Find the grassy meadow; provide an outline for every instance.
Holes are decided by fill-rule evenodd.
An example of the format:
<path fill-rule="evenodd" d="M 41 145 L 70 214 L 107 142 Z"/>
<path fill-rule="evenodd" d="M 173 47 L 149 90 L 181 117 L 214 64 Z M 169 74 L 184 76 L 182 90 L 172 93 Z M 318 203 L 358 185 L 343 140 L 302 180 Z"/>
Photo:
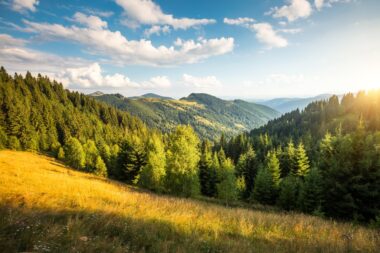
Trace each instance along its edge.
<path fill-rule="evenodd" d="M 335 222 L 301 214 L 262 211 L 235 207 L 231 208 L 202 201 L 158 195 L 98 177 L 69 169 L 51 158 L 28 152 L 0 151 L 0 252 L 193 252 L 370 252 L 380 252 L 380 232 L 375 230 L 347 223 Z"/>

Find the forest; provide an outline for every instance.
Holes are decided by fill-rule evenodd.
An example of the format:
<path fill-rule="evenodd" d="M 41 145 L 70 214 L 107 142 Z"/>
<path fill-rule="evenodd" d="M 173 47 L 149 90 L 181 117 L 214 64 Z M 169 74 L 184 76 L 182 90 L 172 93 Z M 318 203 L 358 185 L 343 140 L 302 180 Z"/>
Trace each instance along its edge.
<path fill-rule="evenodd" d="M 67 90 L 60 84 L 40 75 L 33 77 L 29 72 L 24 76 L 17 74 L 10 76 L 2 66 L 0 70 L 0 148 L 5 149 L 35 151 L 53 156 L 77 170 L 111 178 L 157 192 L 187 197 L 205 196 L 218 199 L 226 205 L 239 201 L 274 206 L 282 210 L 302 212 L 324 217 L 329 217 L 380 226 L 380 91 L 362 92 L 344 95 L 340 101 L 335 95 L 327 100 L 310 103 L 303 111 L 295 110 L 269 122 L 263 127 L 228 138 L 223 135 L 215 142 L 199 138 L 191 126 L 181 124 L 167 134 L 148 127 L 138 118 L 85 95 Z"/>

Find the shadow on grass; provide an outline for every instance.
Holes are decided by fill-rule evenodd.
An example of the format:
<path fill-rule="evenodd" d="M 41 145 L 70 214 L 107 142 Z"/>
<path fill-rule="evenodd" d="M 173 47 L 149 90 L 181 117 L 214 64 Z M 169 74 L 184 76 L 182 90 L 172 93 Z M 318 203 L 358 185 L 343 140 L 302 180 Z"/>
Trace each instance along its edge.
<path fill-rule="evenodd" d="M 333 245 L 325 243 L 314 244 L 301 240 L 289 240 L 278 238 L 271 240 L 253 235 L 244 236 L 226 227 L 221 234 L 210 230 L 205 231 L 191 229 L 191 224 L 185 228 L 176 226 L 166 221 L 154 219 L 140 219 L 118 215 L 113 213 L 77 211 L 61 211 L 45 209 L 30 209 L 3 203 L 0 207 L 0 252 L 7 252 L 107 252 L 213 252 L 329 252 L 346 252 L 346 249 L 340 249 Z"/>

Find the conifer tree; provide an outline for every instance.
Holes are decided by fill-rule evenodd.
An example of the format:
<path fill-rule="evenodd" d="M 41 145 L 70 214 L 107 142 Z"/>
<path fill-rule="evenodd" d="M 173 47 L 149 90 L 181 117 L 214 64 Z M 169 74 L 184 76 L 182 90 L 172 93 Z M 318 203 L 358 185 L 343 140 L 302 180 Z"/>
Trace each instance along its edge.
<path fill-rule="evenodd" d="M 259 170 L 255 180 L 254 187 L 252 195 L 253 199 L 263 204 L 273 204 L 274 202 L 274 198 L 276 190 L 273 183 L 272 176 L 268 169 L 266 168 L 261 168 Z"/>
<path fill-rule="evenodd" d="M 216 192 L 216 171 L 213 166 L 212 153 L 211 149 L 211 145 L 209 141 L 206 140 L 202 142 L 201 153 L 201 155 L 199 165 L 199 173 L 201 189 L 201 193 L 206 196 L 211 196 L 209 197 L 215 196 Z"/>
<path fill-rule="evenodd" d="M 277 202 L 280 207 L 286 210 L 294 210 L 297 208 L 299 192 L 299 179 L 295 176 L 290 174 L 281 181 L 280 186 L 279 196 Z"/>
<path fill-rule="evenodd" d="M 59 147 L 57 154 L 57 159 L 61 160 L 62 162 L 65 158 L 65 156 L 64 149 L 62 147 Z"/>
<path fill-rule="evenodd" d="M 300 142 L 296 150 L 296 159 L 297 165 L 295 173 L 298 176 L 302 178 L 306 176 L 309 171 L 310 167 L 308 158 L 302 142 Z"/>
<path fill-rule="evenodd" d="M 252 192 L 255 178 L 257 173 L 258 167 L 258 165 L 256 159 L 256 155 L 252 147 L 253 146 L 249 146 L 247 152 L 240 155 L 239 159 L 236 166 L 236 171 L 238 176 L 244 178 L 245 186 L 246 191 L 242 194 L 244 198 L 248 198 Z"/>
<path fill-rule="evenodd" d="M 307 213 L 312 213 L 317 210 L 320 210 L 323 205 L 323 180 L 321 174 L 317 168 L 312 168 L 309 173 L 305 176 L 304 181 L 300 188 L 299 202 L 299 206 L 301 210 Z"/>
<path fill-rule="evenodd" d="M 270 173 L 272 177 L 272 181 L 275 188 L 278 188 L 280 183 L 281 172 L 280 167 L 280 163 L 278 159 L 275 151 L 269 151 L 267 157 L 267 168 Z"/>

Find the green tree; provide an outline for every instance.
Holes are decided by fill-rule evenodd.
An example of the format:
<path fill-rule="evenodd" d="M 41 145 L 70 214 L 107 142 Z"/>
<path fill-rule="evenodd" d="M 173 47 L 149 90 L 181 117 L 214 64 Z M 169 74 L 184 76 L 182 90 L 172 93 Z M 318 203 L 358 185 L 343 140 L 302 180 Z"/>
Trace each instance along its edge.
<path fill-rule="evenodd" d="M 137 135 L 137 133 L 132 133 L 128 138 L 122 145 L 121 150 L 119 156 L 119 164 L 118 168 L 121 170 L 120 174 L 121 174 L 120 178 L 130 183 L 135 184 L 139 181 L 140 174 L 142 169 L 146 164 L 146 149 L 142 138 Z"/>
<path fill-rule="evenodd" d="M 300 188 L 299 199 L 299 206 L 301 210 L 308 213 L 312 213 L 317 210 L 320 210 L 323 205 L 323 179 L 318 169 L 316 168 L 312 168 L 309 173 L 305 176 L 304 181 Z"/>
<path fill-rule="evenodd" d="M 199 163 L 199 174 L 201 190 L 201 193 L 206 196 L 210 196 L 211 197 L 216 195 L 216 176 L 217 178 L 215 167 L 214 169 L 213 163 L 211 145 L 209 141 L 206 140 L 202 142 L 201 153 L 201 155 Z"/>
<path fill-rule="evenodd" d="M 233 162 L 228 158 L 224 160 L 223 160 L 220 166 L 219 174 L 218 177 L 220 180 L 218 184 L 217 185 L 218 198 L 223 199 L 227 206 L 229 201 L 236 200 L 237 198 L 237 188 L 236 179 Z"/>
<path fill-rule="evenodd" d="M 63 148 L 61 147 L 59 147 L 57 154 L 57 159 L 58 159 L 62 161 L 65 159 L 65 153 Z"/>
<path fill-rule="evenodd" d="M 258 165 L 256 159 L 256 155 L 252 147 L 250 146 L 249 145 L 247 152 L 241 154 L 238 160 L 236 167 L 237 175 L 244 178 L 245 185 L 245 191 L 243 195 L 244 198 L 248 198 L 252 192 L 254 184 L 254 181 L 257 173 L 257 169 Z"/>
<path fill-rule="evenodd" d="M 269 151 L 267 155 L 267 168 L 272 177 L 272 181 L 275 188 L 278 188 L 280 183 L 281 172 L 280 167 L 280 163 L 278 159 L 275 151 Z"/>
<path fill-rule="evenodd" d="M 300 182 L 298 178 L 297 177 L 290 174 L 281 181 L 280 186 L 279 196 L 277 202 L 280 207 L 286 210 L 294 210 L 297 208 L 299 191 L 299 186 Z"/>
<path fill-rule="evenodd" d="M 273 204 L 275 195 L 276 189 L 273 183 L 272 175 L 271 174 L 267 168 L 261 168 L 259 170 L 255 180 L 254 187 L 252 195 L 253 199 L 263 204 Z"/>
<path fill-rule="evenodd" d="M 19 150 L 21 149 L 21 145 L 20 142 L 17 137 L 14 136 L 10 136 L 8 140 L 8 147 L 12 150 Z"/>
<path fill-rule="evenodd" d="M 92 172 L 95 170 L 95 166 L 97 159 L 99 155 L 99 152 L 94 141 L 92 140 L 87 140 L 87 142 L 83 145 L 83 149 L 85 153 L 86 161 L 85 163 L 86 169 L 88 172 Z"/>
<path fill-rule="evenodd" d="M 107 177 L 107 169 L 106 165 L 101 157 L 102 156 L 97 156 L 95 163 L 94 174 L 100 176 Z"/>
<path fill-rule="evenodd" d="M 78 139 L 72 137 L 68 139 L 68 140 L 64 147 L 65 157 L 65 159 L 68 165 L 72 166 L 74 168 L 81 170 L 84 168 L 85 164 L 85 154 L 82 146 Z"/>
<path fill-rule="evenodd" d="M 183 126 L 177 126 L 175 130 L 169 134 L 167 153 L 167 167 L 166 188 L 171 193 L 184 196 L 194 196 L 200 193 L 199 174 L 198 164 L 200 159 L 200 153 L 198 148 L 199 142 L 198 138 L 191 127 L 181 125 Z"/>
<path fill-rule="evenodd" d="M 149 138 L 147 146 L 147 157 L 146 162 L 141 171 L 138 184 L 145 188 L 160 192 L 164 191 L 164 181 L 166 174 L 166 157 L 164 143 L 163 143 L 161 135 L 157 134 L 158 133 L 153 133 Z"/>
<path fill-rule="evenodd" d="M 295 173 L 297 176 L 302 177 L 302 178 L 306 176 L 309 171 L 310 167 L 308 157 L 305 150 L 302 142 L 300 142 L 296 150 L 296 157 L 297 165 Z"/>

